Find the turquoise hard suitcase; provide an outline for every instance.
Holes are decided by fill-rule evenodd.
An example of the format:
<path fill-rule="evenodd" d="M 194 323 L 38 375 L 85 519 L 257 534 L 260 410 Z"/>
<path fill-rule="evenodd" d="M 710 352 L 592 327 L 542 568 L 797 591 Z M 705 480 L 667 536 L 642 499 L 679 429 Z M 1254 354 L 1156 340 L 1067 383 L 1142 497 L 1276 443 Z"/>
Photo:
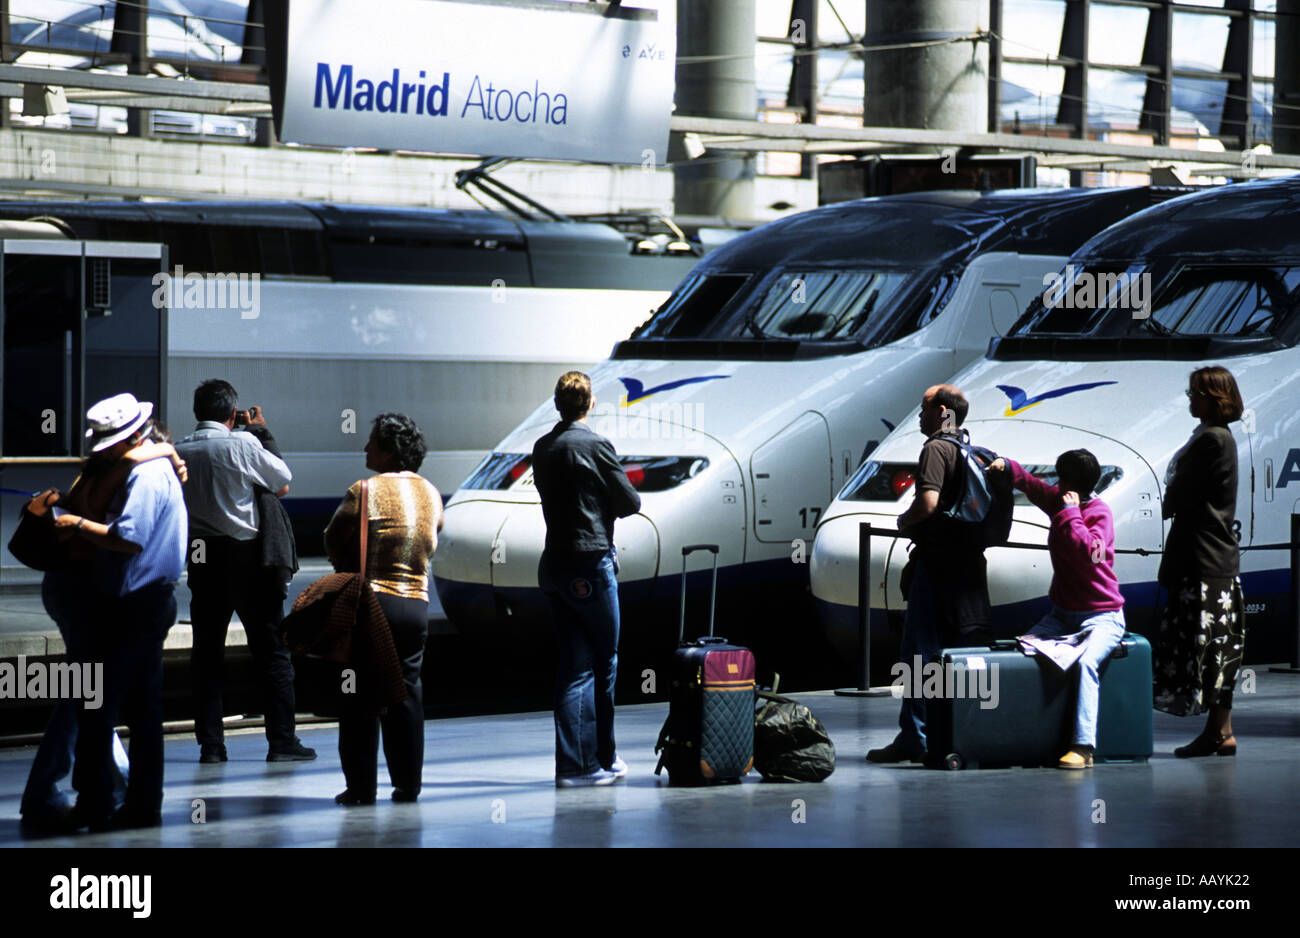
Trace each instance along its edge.
<path fill-rule="evenodd" d="M 1153 754 L 1153 679 L 1151 646 L 1143 636 L 1127 632 L 1119 647 L 1106 662 L 1100 673 L 1101 679 L 1097 745 L 1094 759 L 1108 762 L 1131 761 L 1145 761 Z"/>
<path fill-rule="evenodd" d="M 1077 668 L 1064 672 L 1040 656 L 1025 656 L 1014 641 L 1001 640 L 991 646 L 945 649 L 939 657 L 945 668 L 971 676 L 997 669 L 999 693 L 995 706 L 991 699 L 983 701 L 969 688 L 975 686 L 967 679 L 965 694 L 958 685 L 955 695 L 927 701 L 929 765 L 952 769 L 1023 765 L 1054 765 L 1071 742 L 1077 700 Z M 1098 762 L 1144 762 L 1153 752 L 1151 647 L 1144 637 L 1128 632 L 1102 667 L 1097 738 L 1093 759 Z"/>

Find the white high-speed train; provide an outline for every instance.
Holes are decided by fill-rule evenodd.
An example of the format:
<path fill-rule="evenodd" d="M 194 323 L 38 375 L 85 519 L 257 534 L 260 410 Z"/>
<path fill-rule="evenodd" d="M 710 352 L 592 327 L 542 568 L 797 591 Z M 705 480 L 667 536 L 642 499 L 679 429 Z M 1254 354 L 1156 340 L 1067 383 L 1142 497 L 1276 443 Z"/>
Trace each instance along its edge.
<path fill-rule="evenodd" d="M 375 413 L 402 410 L 423 428 L 430 451 L 421 471 L 448 495 L 517 421 L 523 407 L 552 390 L 556 372 L 600 361 L 636 328 L 698 261 L 697 253 L 636 253 L 636 242 L 609 225 L 589 222 L 521 220 L 490 212 L 386 208 L 291 202 L 0 202 L 0 219 L 47 218 L 74 238 L 166 244 L 168 269 L 176 272 L 166 323 L 161 414 L 178 437 L 193 428 L 192 391 L 204 378 L 223 377 L 237 387 L 243 405 L 261 405 L 295 475 L 286 503 L 303 553 L 320 553 L 320 534 L 347 486 L 365 473 L 362 447 Z M 118 352 L 124 375 L 157 368 L 157 346 Z"/>
<path fill-rule="evenodd" d="M 672 646 L 681 546 L 702 542 L 719 544 L 719 632 L 767 648 L 762 631 L 768 624 L 788 638 L 791 623 L 780 620 L 779 603 L 790 599 L 807 606 L 806 545 L 834 493 L 913 404 L 918 392 L 984 352 L 990 336 L 1004 333 L 1068 253 L 1105 226 L 1173 193 L 1148 189 L 925 193 L 861 200 L 802 213 L 739 236 L 704 259 L 649 321 L 590 373 L 597 402 L 589 425 L 612 441 L 642 497 L 642 512 L 615 525 L 625 655 L 644 645 Z M 545 528 L 529 465 L 533 443 L 558 420 L 549 394 L 470 476 L 449 503 L 433 570 L 443 608 L 459 631 L 493 638 L 501 645 L 528 644 L 549 612 L 535 579 Z M 691 557 L 692 593 L 707 591 L 707 560 Z"/>
<path fill-rule="evenodd" d="M 1160 516 L 1167 466 L 1195 427 L 1184 393 L 1190 371 L 1207 364 L 1222 364 L 1235 374 L 1247 408 L 1242 422 L 1230 425 L 1240 447 L 1236 529 L 1243 549 L 1288 542 L 1290 514 L 1300 509 L 1300 309 L 1300 177 L 1228 186 L 1171 200 L 1114 225 L 1081 248 L 1065 270 L 1063 301 L 1048 306 L 1040 296 L 1005 337 L 992 341 L 988 356 L 949 378 L 971 401 L 966 423 L 973 442 L 1017 459 L 1034 473 L 1051 479 L 1056 456 L 1067 449 L 1090 448 L 1104 468 L 1098 493 L 1114 511 L 1116 550 L 1147 550 L 1115 557 L 1130 627 L 1151 634 L 1159 601 L 1156 574 L 1167 529 Z M 913 410 L 846 484 L 819 524 L 812 553 L 812 587 L 821 619 L 835 645 L 848 655 L 857 648 L 858 527 L 862 520 L 889 531 L 912 498 L 911 477 L 923 442 Z M 1241 574 L 1247 609 L 1247 655 L 1255 661 L 1288 659 L 1294 635 L 1287 621 L 1290 555 L 1283 549 L 1243 550 Z M 986 551 L 995 631 L 1010 635 L 1032 624 L 1046 608 L 1051 569 L 1047 552 L 999 548 Z M 873 636 L 899 626 L 905 605 L 898 582 L 907 541 L 873 538 L 869 584 Z M 1100 291 L 1088 302 L 1082 289 L 1118 274 L 1149 275 L 1153 298 L 1145 319 L 1115 292 Z M 1023 500 L 1015 510 L 1011 541 L 1045 545 L 1049 519 Z M 920 383 L 911 393 L 919 403 Z"/>

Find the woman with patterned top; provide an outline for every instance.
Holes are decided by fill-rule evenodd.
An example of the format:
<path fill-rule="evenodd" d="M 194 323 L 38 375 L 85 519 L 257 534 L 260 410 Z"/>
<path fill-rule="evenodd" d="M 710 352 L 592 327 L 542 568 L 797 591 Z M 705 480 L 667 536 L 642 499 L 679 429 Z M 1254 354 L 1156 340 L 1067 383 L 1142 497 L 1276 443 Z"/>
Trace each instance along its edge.
<path fill-rule="evenodd" d="M 377 416 L 366 448 L 366 467 L 379 474 L 368 480 L 366 579 L 387 619 L 401 664 L 408 699 L 379 716 L 359 706 L 358 694 L 344 695 L 345 705 L 339 724 L 339 752 L 347 788 L 334 799 L 341 805 L 373 804 L 376 797 L 377 754 L 381 725 L 394 802 L 414 802 L 421 788 L 424 741 L 421 671 L 428 626 L 428 569 L 442 524 L 442 496 L 431 483 L 417 474 L 427 450 L 421 430 L 408 416 L 385 412 Z M 338 572 L 358 572 L 361 482 L 353 483 L 325 531 L 325 548 L 332 564 Z"/>
<path fill-rule="evenodd" d="M 1163 517 L 1173 518 L 1159 572 L 1159 583 L 1169 591 L 1161 621 L 1155 656 L 1155 708 L 1176 715 L 1194 715 L 1209 711 L 1205 728 L 1189 745 L 1173 750 L 1176 757 L 1235 756 L 1237 745 L 1230 722 L 1233 689 L 1244 651 L 1244 608 L 1239 576 L 1239 556 L 1234 521 L 1238 480 L 1237 445 L 1227 425 L 1243 415 L 1243 403 L 1235 380 L 1228 370 L 1215 365 L 1192 372 L 1187 392 L 1190 414 L 1201 421 L 1189 440 L 1174 456 L 1167 473 Z"/>

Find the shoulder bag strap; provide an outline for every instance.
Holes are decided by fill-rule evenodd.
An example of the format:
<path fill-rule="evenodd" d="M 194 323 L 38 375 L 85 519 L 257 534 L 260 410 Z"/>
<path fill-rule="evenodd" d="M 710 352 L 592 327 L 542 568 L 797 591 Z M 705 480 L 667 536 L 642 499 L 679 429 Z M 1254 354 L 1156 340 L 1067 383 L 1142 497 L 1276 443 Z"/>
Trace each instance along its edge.
<path fill-rule="evenodd" d="M 361 480 L 359 519 L 359 534 L 360 538 L 359 559 L 359 571 L 361 583 L 365 584 L 368 564 L 368 480 Z"/>

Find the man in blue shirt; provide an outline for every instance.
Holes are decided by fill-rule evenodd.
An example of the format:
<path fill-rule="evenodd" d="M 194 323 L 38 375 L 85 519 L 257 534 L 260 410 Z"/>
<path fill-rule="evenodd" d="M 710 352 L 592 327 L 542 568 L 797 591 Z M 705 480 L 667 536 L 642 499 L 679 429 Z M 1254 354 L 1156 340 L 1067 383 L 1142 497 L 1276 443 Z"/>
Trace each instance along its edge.
<path fill-rule="evenodd" d="M 76 822 L 93 830 L 117 826 L 151 826 L 159 823 L 163 789 L 162 680 L 162 644 L 177 615 L 173 588 L 185 565 L 187 518 L 180 483 L 167 460 L 154 460 L 137 465 L 110 504 L 104 524 L 69 512 L 56 518 L 55 529 L 85 539 L 97 548 L 88 589 L 93 593 L 101 623 L 87 637 L 86 660 L 104 663 L 102 706 L 92 709 L 84 706 L 80 713 L 73 783 L 78 792 Z M 140 442 L 149 430 L 152 405 L 123 393 L 94 405 L 87 414 L 91 450 L 113 461 Z M 112 737 L 120 713 L 129 728 L 131 769 L 124 806 L 113 814 L 113 780 L 110 774 Z"/>
<path fill-rule="evenodd" d="M 275 569 L 265 566 L 260 532 L 264 519 L 258 508 L 258 489 L 283 497 L 293 476 L 280 455 L 259 408 L 252 407 L 243 415 L 247 430 L 235 430 L 238 400 L 235 388 L 222 379 L 210 379 L 197 386 L 194 397 L 195 430 L 175 445 L 190 469 L 184 492 L 189 515 L 191 538 L 202 542 L 190 560 L 188 579 L 193 637 L 191 660 L 196 710 L 195 728 L 202 763 L 225 763 L 222 692 L 226 635 L 232 615 L 237 613 L 245 631 L 250 652 L 261 675 L 269 762 L 314 761 L 317 752 L 302 745 L 295 732 L 294 668 L 280 634 L 285 592 Z"/>

